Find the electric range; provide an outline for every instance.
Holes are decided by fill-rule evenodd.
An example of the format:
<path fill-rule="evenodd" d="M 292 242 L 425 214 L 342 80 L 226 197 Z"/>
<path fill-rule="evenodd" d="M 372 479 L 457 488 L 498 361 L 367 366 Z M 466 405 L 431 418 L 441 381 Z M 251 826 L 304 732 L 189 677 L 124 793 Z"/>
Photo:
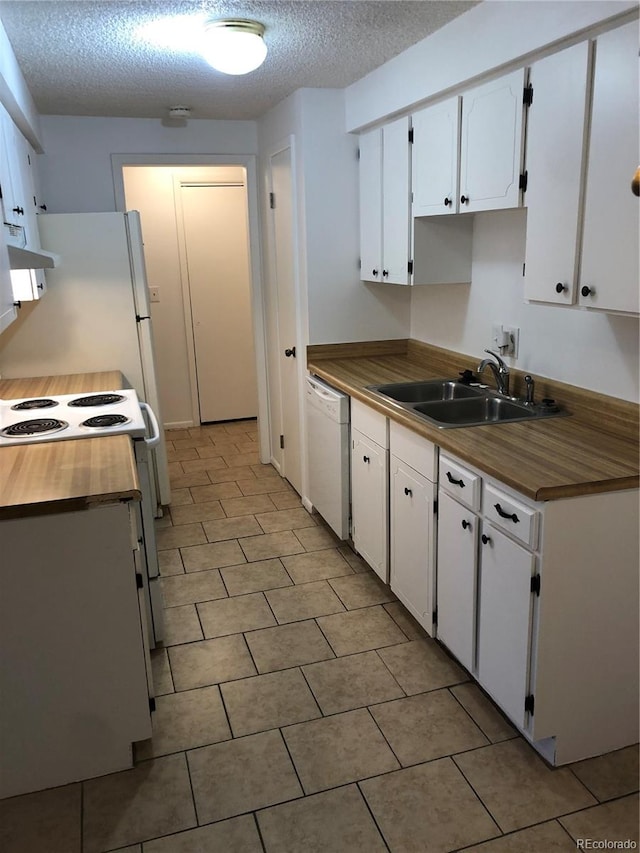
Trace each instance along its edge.
<path fill-rule="evenodd" d="M 147 428 L 143 414 L 143 408 L 148 410 L 146 404 L 139 402 L 135 389 L 120 389 L 98 393 L 57 395 L 48 397 L 0 400 L 0 447 L 38 442 L 126 434 L 135 439 L 145 437 Z"/>

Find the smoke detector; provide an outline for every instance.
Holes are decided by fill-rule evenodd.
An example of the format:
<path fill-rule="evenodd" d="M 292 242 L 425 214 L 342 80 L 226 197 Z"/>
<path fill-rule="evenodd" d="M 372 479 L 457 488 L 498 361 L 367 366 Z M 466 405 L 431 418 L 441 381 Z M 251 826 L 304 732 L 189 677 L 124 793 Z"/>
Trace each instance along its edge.
<path fill-rule="evenodd" d="M 185 106 L 179 106 L 181 105 L 169 108 L 168 114 L 170 118 L 175 119 L 188 119 L 191 114 L 191 109 Z"/>

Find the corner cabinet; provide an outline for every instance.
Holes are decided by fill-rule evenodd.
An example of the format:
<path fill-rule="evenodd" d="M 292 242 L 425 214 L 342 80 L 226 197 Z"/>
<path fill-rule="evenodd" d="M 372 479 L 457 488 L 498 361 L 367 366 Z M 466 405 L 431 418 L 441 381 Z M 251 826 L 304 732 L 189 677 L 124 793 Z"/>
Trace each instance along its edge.
<path fill-rule="evenodd" d="M 360 222 L 361 280 L 406 285 L 410 283 L 410 178 L 409 119 L 405 117 L 360 136 Z"/>
<path fill-rule="evenodd" d="M 440 457 L 437 581 L 438 639 L 460 660 L 530 742 L 551 764 L 565 764 L 636 743 L 638 712 L 638 491 L 595 494 L 542 503 L 534 502 L 444 453 Z"/>
<path fill-rule="evenodd" d="M 630 314 L 639 314 L 639 203 L 629 187 L 637 166 L 639 145 L 638 118 L 638 30 L 636 21 L 599 36 L 595 41 L 583 42 L 533 64 L 531 71 L 533 99 L 528 119 L 527 163 L 528 183 L 526 198 L 528 207 L 525 268 L 525 299 Z"/>
<path fill-rule="evenodd" d="M 352 538 L 355 549 L 385 583 L 389 583 L 389 565 L 388 480 L 389 476 L 388 423 L 385 417 L 357 400 L 351 400 L 351 486 Z"/>
<path fill-rule="evenodd" d="M 639 314 L 639 199 L 632 194 L 630 187 L 632 177 L 638 165 L 639 138 L 638 21 L 604 34 L 596 39 L 590 138 L 585 193 L 584 227 L 579 296 L 579 304 L 584 307 L 635 314 Z"/>

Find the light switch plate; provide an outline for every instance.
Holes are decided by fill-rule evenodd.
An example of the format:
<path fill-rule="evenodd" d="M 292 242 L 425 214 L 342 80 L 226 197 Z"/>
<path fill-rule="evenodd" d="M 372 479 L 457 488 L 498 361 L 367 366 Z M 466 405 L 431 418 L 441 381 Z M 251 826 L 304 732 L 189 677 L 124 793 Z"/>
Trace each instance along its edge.
<path fill-rule="evenodd" d="M 151 303 L 155 303 L 160 302 L 160 291 L 159 287 L 149 287 L 149 298 Z"/>

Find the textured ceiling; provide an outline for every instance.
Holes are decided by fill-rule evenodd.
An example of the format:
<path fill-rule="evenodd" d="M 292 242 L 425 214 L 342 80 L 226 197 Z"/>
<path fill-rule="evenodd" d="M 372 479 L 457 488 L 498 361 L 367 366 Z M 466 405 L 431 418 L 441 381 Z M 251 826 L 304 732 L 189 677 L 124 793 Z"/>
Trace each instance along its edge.
<path fill-rule="evenodd" d="M 255 119 L 299 87 L 345 87 L 477 4 L 460 0 L 290 0 L 215 2 L 211 0 L 185 0 L 178 2 L 151 0 L 0 0 L 0 16 L 38 110 L 44 114 L 163 118 L 172 105 L 190 106 L 193 118 Z M 211 69 L 195 50 L 193 36 L 181 50 L 156 46 L 139 38 L 139 27 L 175 14 L 188 23 L 208 16 L 249 18 L 263 22 L 269 52 L 263 67 L 243 77 L 229 77 Z"/>

